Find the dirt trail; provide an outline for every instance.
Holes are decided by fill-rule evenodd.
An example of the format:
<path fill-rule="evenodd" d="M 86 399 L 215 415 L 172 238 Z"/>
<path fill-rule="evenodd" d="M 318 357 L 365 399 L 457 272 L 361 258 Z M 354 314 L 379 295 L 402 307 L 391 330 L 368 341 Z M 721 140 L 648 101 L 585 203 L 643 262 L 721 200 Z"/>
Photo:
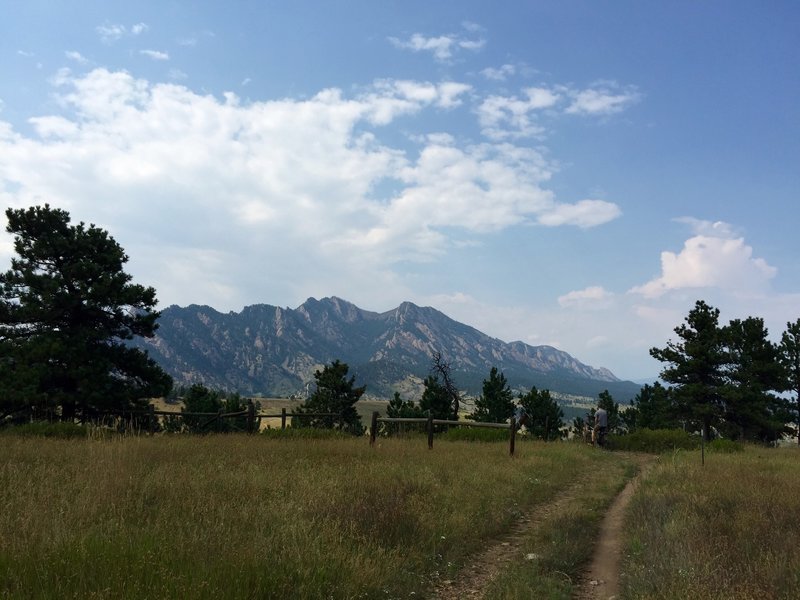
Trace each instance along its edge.
<path fill-rule="evenodd" d="M 622 533 L 626 509 L 635 491 L 636 487 L 646 471 L 655 462 L 651 457 L 637 457 L 641 471 L 628 482 L 620 494 L 614 499 L 603 520 L 591 563 L 581 580 L 579 587 L 573 597 L 577 600 L 611 600 L 617 598 L 620 592 L 620 569 L 623 546 L 623 537 Z"/>
<path fill-rule="evenodd" d="M 529 531 L 545 521 L 552 514 L 558 511 L 578 494 L 583 482 L 577 481 L 555 496 L 552 501 L 543 506 L 537 506 L 514 525 L 509 533 L 491 543 L 459 572 L 463 574 L 456 580 L 442 580 L 436 586 L 432 597 L 441 600 L 458 600 L 466 598 L 474 599 L 483 598 L 484 590 L 502 569 L 505 563 L 518 559 L 523 541 Z M 625 510 L 643 473 L 653 462 L 652 457 L 637 456 L 641 471 L 625 487 L 612 503 L 604 518 L 592 561 L 584 575 L 574 597 L 579 600 L 610 600 L 619 594 L 619 571 L 622 548 L 622 527 Z"/>
<path fill-rule="evenodd" d="M 518 559 L 521 546 L 528 531 L 545 521 L 553 513 L 557 511 L 574 497 L 581 487 L 581 482 L 577 481 L 555 496 L 553 500 L 545 505 L 536 506 L 528 513 L 517 521 L 509 533 L 491 543 L 459 571 L 462 575 L 456 580 L 443 580 L 436 585 L 433 597 L 439 600 L 458 600 L 466 598 L 477 599 L 483 597 L 485 589 L 501 570 L 505 563 Z"/>

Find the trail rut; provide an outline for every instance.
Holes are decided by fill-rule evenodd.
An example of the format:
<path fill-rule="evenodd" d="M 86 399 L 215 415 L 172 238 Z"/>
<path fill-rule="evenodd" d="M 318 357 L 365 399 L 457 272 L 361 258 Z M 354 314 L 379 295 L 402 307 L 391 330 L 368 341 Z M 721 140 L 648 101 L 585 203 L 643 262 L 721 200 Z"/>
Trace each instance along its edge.
<path fill-rule="evenodd" d="M 435 587 L 433 597 L 439 600 L 451 600 L 484 598 L 486 588 L 509 561 L 520 559 L 522 542 L 530 531 L 547 520 L 552 514 L 556 513 L 580 493 L 581 481 L 577 481 L 558 494 L 548 504 L 536 506 L 517 522 L 507 534 L 494 540 L 461 569 L 460 576 L 455 579 L 439 581 Z M 577 600 L 609 600 L 619 595 L 619 577 L 622 548 L 622 528 L 625 511 L 638 483 L 646 470 L 653 462 L 652 458 L 636 457 L 641 471 L 626 484 L 625 488 L 616 496 L 604 517 L 591 562 L 578 584 L 574 596 Z"/>

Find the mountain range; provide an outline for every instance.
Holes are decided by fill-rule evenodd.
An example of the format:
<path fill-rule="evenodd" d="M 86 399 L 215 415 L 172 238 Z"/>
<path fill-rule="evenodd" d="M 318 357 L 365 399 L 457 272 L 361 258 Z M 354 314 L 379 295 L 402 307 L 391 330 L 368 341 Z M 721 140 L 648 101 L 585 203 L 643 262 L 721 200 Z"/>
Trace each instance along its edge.
<path fill-rule="evenodd" d="M 296 309 L 260 304 L 246 307 L 240 312 L 222 313 L 208 306 L 171 306 L 163 310 L 155 337 L 136 341 L 180 384 L 201 383 L 212 388 L 236 391 L 246 396 L 304 396 L 316 370 L 337 359 L 348 364 L 358 386 L 366 383 L 368 396 L 389 399 L 398 390 L 404 399 L 418 400 L 423 390 L 422 381 L 430 372 L 432 353 L 439 352 L 449 364 L 456 384 L 467 394 L 477 396 L 493 365 L 504 373 L 512 389 L 522 391 L 534 386 L 560 394 L 594 398 L 606 388 L 618 402 L 626 402 L 636 394 L 641 386 L 617 378 L 607 369 L 587 366 L 566 353 L 550 346 L 531 346 L 519 341 L 506 343 L 459 322 L 434 309 L 405 302 L 393 310 L 381 313 L 366 311 L 340 298 L 309 299 Z"/>

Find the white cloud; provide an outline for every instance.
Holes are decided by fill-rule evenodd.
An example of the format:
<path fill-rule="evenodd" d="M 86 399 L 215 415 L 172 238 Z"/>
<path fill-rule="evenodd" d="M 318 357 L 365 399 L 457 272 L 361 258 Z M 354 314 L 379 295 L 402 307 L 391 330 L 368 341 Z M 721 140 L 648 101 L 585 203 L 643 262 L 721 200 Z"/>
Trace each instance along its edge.
<path fill-rule="evenodd" d="M 252 81 L 252 79 L 248 77 L 247 77 L 243 79 L 240 85 L 245 86 L 249 85 Z"/>
<path fill-rule="evenodd" d="M 565 308 L 571 307 L 584 308 L 607 308 L 613 298 L 613 294 L 600 286 L 591 286 L 581 290 L 575 290 L 559 297 L 558 300 L 559 305 Z"/>
<path fill-rule="evenodd" d="M 544 134 L 544 128 L 535 122 L 532 113 L 552 107 L 559 101 L 559 95 L 552 90 L 546 88 L 532 87 L 524 90 L 525 98 L 519 98 L 515 96 L 507 97 L 494 95 L 487 98 L 481 103 L 477 110 L 483 134 L 492 139 L 498 140 L 512 138 L 535 137 Z"/>
<path fill-rule="evenodd" d="M 498 68 L 487 67 L 480 72 L 485 78 L 497 81 L 503 81 L 516 73 L 516 67 L 511 64 L 505 64 Z"/>
<path fill-rule="evenodd" d="M 558 204 L 539 216 L 538 221 L 541 225 L 550 226 L 574 225 L 582 228 L 590 228 L 606 223 L 620 216 L 622 211 L 616 204 L 601 200 L 586 199 L 573 204 Z"/>
<path fill-rule="evenodd" d="M 141 50 L 140 49 L 139 54 L 146 56 L 154 60 L 159 61 L 165 61 L 169 60 L 169 54 L 165 52 L 149 49 Z"/>
<path fill-rule="evenodd" d="M 573 100 L 566 110 L 567 114 L 588 115 L 607 115 L 619 113 L 640 100 L 640 94 L 632 86 L 617 92 L 617 87 L 614 83 L 600 87 L 581 90 L 573 90 L 568 93 Z"/>
<path fill-rule="evenodd" d="M 127 32 L 125 25 L 107 23 L 102 25 L 98 25 L 95 29 L 103 43 L 112 43 L 122 38 Z"/>
<path fill-rule="evenodd" d="M 220 97 L 199 94 L 177 83 L 154 84 L 126 73 L 97 69 L 79 77 L 64 68 L 53 79 L 61 106 L 58 115 L 43 115 L 30 120 L 35 133 L 29 137 L 0 122 L 0 195 L 8 207 L 47 203 L 70 210 L 76 220 L 92 221 L 108 229 L 130 254 L 132 275 L 143 283 L 155 286 L 164 303 L 204 302 L 226 311 L 253 302 L 293 302 L 296 297 L 337 294 L 352 300 L 412 298 L 396 264 L 432 260 L 463 245 L 478 243 L 482 235 L 518 225 L 541 222 L 584 227 L 602 222 L 618 209 L 611 203 L 560 205 L 546 186 L 555 168 L 539 151 L 502 141 L 465 146 L 445 131 L 414 137 L 411 150 L 390 146 L 380 139 L 385 124 L 426 111 L 454 110 L 476 90 L 456 81 L 382 80 L 349 96 L 338 89 L 326 89 L 308 98 L 250 102 L 228 93 Z"/>
<path fill-rule="evenodd" d="M 65 51 L 65 55 L 67 58 L 76 62 L 79 64 L 84 65 L 88 63 L 88 59 L 81 55 L 81 53 L 76 51 Z"/>
<path fill-rule="evenodd" d="M 24 57 L 29 58 L 31 58 L 35 56 L 34 52 L 30 52 L 22 50 L 17 50 L 17 54 Z"/>
<path fill-rule="evenodd" d="M 138 36 L 145 32 L 150 28 L 144 23 L 139 23 L 132 25 L 130 29 L 121 24 L 113 24 L 108 22 L 97 26 L 95 30 L 102 42 L 109 44 L 113 43 L 126 36 Z"/>
<path fill-rule="evenodd" d="M 770 281 L 778 271 L 763 259 L 753 257 L 753 249 L 745 243 L 743 237 L 735 237 L 732 226 L 723 222 L 711 222 L 685 218 L 680 220 L 689 224 L 697 234 L 686 241 L 680 253 L 665 251 L 661 253 L 661 275 L 646 283 L 629 290 L 648 298 L 657 298 L 672 290 L 693 289 L 719 289 L 735 293 L 751 294 L 766 290 Z"/>
<path fill-rule="evenodd" d="M 454 53 L 461 49 L 473 51 L 479 51 L 485 44 L 485 40 L 481 39 L 467 39 L 455 34 L 449 34 L 432 37 L 426 37 L 418 33 L 413 33 L 410 38 L 404 40 L 394 37 L 388 38 L 391 44 L 400 49 L 410 50 L 414 52 L 421 52 L 419 51 L 431 52 L 436 60 L 440 62 L 446 62 L 453 58 Z"/>
<path fill-rule="evenodd" d="M 184 80 L 188 78 L 187 74 L 181 70 L 176 68 L 171 68 L 168 73 L 168 77 L 173 80 L 177 81 Z"/>

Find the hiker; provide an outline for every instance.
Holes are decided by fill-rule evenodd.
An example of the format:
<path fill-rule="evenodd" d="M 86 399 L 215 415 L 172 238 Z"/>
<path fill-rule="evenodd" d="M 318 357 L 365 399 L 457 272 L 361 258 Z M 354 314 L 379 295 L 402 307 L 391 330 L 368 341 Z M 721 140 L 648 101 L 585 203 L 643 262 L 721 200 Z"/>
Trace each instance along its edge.
<path fill-rule="evenodd" d="M 514 416 L 516 424 L 516 430 L 519 431 L 523 425 L 527 424 L 528 419 L 528 415 L 524 408 L 520 404 L 515 408 Z"/>
<path fill-rule="evenodd" d="M 595 417 L 594 438 L 599 446 L 604 447 L 606 442 L 606 435 L 608 424 L 608 415 L 606 410 L 601 407 L 596 410 Z"/>

